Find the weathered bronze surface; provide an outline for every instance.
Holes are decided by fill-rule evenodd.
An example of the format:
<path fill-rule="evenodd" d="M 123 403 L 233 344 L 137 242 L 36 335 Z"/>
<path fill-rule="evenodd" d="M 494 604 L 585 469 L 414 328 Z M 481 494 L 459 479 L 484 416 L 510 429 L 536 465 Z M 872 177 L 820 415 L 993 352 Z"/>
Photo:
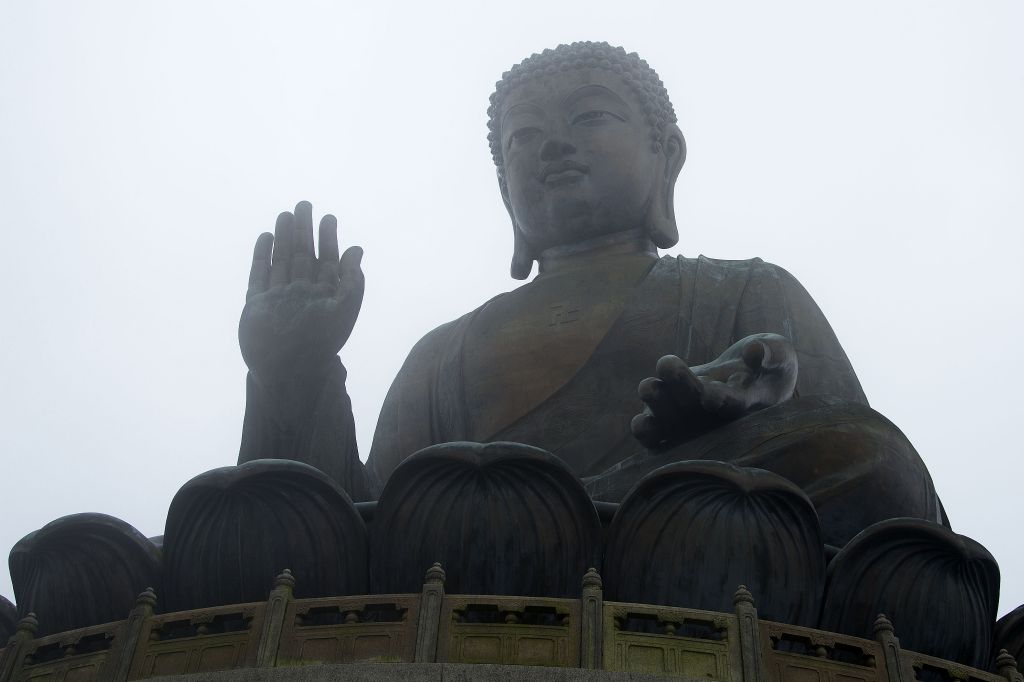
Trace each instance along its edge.
<path fill-rule="evenodd" d="M 1006 681 L 1021 682 L 1013 656 L 992 650 L 999 571 L 984 547 L 952 532 L 922 460 L 897 427 L 869 407 L 855 373 L 821 310 L 789 272 L 765 262 L 658 256 L 678 239 L 672 196 L 687 150 L 665 87 L 645 61 L 602 43 L 578 43 L 535 55 L 504 74 L 490 103 L 489 140 L 513 234 L 512 276 L 535 279 L 430 332 L 414 347 L 385 399 L 367 466 L 360 462 L 340 351 L 356 321 L 364 293 L 358 246 L 340 253 L 335 218 L 324 216 L 315 241 L 311 204 L 302 201 L 257 241 L 238 338 L 249 373 L 239 465 L 206 472 L 186 484 L 172 502 L 162 546 L 115 519 L 90 514 L 63 518 L 22 539 L 10 557 L 20 622 L 0 607 L 0 626 L 14 632 L 0 658 L 0 679 L 124 679 L 234 668 L 368 660 L 562 666 L 740 680 L 832 679 L 867 680 L 1000 679 L 963 665 L 995 668 Z M 997 643 L 1021 654 L 1020 617 L 1015 611 L 994 632 Z M 760 621 L 750 590 L 749 584 L 773 622 Z"/>
<path fill-rule="evenodd" d="M 615 601 L 657 604 L 720 611 L 731 608 L 730 588 L 741 583 L 760 596 L 759 611 L 770 620 L 811 627 L 817 626 L 825 587 L 825 558 L 819 521 L 810 501 L 797 486 L 779 476 L 757 469 L 745 469 L 713 461 L 693 461 L 664 466 L 646 477 L 631 490 L 619 508 L 608 532 L 603 569 L 607 597 Z"/>
<path fill-rule="evenodd" d="M 976 542 L 940 526 L 915 519 L 892 519 L 877 524 L 863 531 L 842 549 L 829 565 L 827 593 L 820 628 L 856 636 L 870 636 L 877 613 L 884 613 L 898 629 L 903 646 L 925 654 L 955 660 L 978 668 L 992 662 L 993 631 L 995 624 L 1000 578 L 997 564 L 989 552 Z"/>
<path fill-rule="evenodd" d="M 11 551 L 9 561 L 20 618 L 34 613 L 40 622 L 37 634 L 45 635 L 119 619 L 130 607 L 136 595 L 150 585 L 158 585 L 161 577 L 160 552 L 154 544 L 137 530 L 123 521 L 105 514 L 81 513 L 59 518 L 21 539 Z"/>
<path fill-rule="evenodd" d="M 299 459 L 330 473 L 356 500 L 373 499 L 399 463 L 425 446 L 454 441 L 525 443 L 554 453 L 580 477 L 595 477 L 592 491 L 613 502 L 653 466 L 691 458 L 719 459 L 772 470 L 798 483 L 820 509 L 826 541 L 839 546 L 874 521 L 901 515 L 945 522 L 926 468 L 895 426 L 871 412 L 854 371 L 822 312 L 798 282 L 783 269 L 756 259 L 740 261 L 658 256 L 657 249 L 677 242 L 673 188 L 686 157 L 686 145 L 667 92 L 656 73 L 637 56 L 601 43 L 578 43 L 535 55 L 502 76 L 489 108 L 490 147 L 514 236 L 512 275 L 523 280 L 536 262 L 540 273 L 528 283 L 427 334 L 411 351 L 383 404 L 366 470 L 358 462 L 350 406 L 337 353 L 356 322 L 363 286 L 357 246 L 340 257 L 334 217 L 325 215 L 319 226 L 319 255 L 314 252 L 312 207 L 305 201 L 279 217 L 274 235 L 263 234 L 256 244 L 247 301 L 238 330 L 243 356 L 250 369 L 240 462 L 269 456 Z M 860 414 L 869 434 L 857 441 L 858 425 L 843 426 L 854 436 L 824 450 L 814 439 L 814 424 L 834 424 L 821 410 L 790 399 L 814 396 Z M 804 418 L 803 427 L 785 432 L 795 451 L 804 442 L 805 455 L 742 461 L 750 452 L 777 440 L 779 423 L 768 408 L 788 404 Z M 744 431 L 745 451 L 730 451 L 730 438 L 718 439 L 723 451 L 692 456 L 691 446 L 731 425 Z M 898 445 L 878 451 L 872 447 L 882 441 Z"/>
<path fill-rule="evenodd" d="M 365 524 L 345 491 L 334 481 L 314 467 L 287 460 L 257 460 L 235 467 L 213 469 L 190 480 L 176 493 L 168 512 L 163 546 L 165 573 L 161 597 L 163 610 L 173 611 L 261 600 L 273 576 L 288 567 L 303 585 L 298 596 L 309 597 L 365 593 L 368 589 L 367 565 L 368 545 Z"/>
<path fill-rule="evenodd" d="M 423 568 L 439 561 L 445 566 L 447 588 L 458 594 L 509 594 L 562 597 L 578 594 L 580 575 L 600 562 L 602 529 L 598 514 L 582 485 L 561 461 L 544 451 L 514 443 L 471 444 L 454 443 L 430 447 L 405 460 L 383 491 L 373 522 L 370 574 L 373 593 L 411 592 L 421 584 Z"/>

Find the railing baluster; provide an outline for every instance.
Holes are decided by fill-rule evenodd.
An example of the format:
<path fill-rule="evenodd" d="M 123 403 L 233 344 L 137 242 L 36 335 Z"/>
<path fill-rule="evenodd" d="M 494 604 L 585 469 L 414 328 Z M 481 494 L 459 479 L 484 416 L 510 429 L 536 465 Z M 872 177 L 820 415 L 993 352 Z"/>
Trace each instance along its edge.
<path fill-rule="evenodd" d="M 422 591 L 419 618 L 416 635 L 415 662 L 435 662 L 437 656 L 438 636 L 442 603 L 444 596 L 444 588 L 445 572 L 439 563 L 435 563 L 426 573 L 425 580 Z"/>
<path fill-rule="evenodd" d="M 256 667 L 274 667 L 276 663 L 288 605 L 292 598 L 295 585 L 295 579 L 289 569 L 285 569 L 275 579 L 274 586 L 270 593 L 264 612 L 264 619 L 256 661 Z"/>
<path fill-rule="evenodd" d="M 603 580 L 593 566 L 585 574 L 582 581 L 582 593 L 581 616 L 582 627 L 581 634 L 581 666 L 585 669 L 602 669 L 603 661 Z"/>
<path fill-rule="evenodd" d="M 38 627 L 38 622 L 34 613 L 30 613 L 18 622 L 16 633 L 10 637 L 4 650 L 3 656 L 0 660 L 0 682 L 13 682 L 21 672 L 23 663 Z"/>
<path fill-rule="evenodd" d="M 738 627 L 742 682 L 762 682 L 764 665 L 761 647 L 757 612 L 752 595 L 745 586 L 740 585 L 733 597 L 735 611 L 738 621 Z"/>

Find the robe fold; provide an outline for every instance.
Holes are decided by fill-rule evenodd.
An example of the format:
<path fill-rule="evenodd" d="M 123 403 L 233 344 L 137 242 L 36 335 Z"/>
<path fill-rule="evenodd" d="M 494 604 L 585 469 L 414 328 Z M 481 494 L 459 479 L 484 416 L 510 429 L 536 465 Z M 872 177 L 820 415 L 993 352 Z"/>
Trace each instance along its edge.
<path fill-rule="evenodd" d="M 618 502 L 646 472 L 679 460 L 712 459 L 774 471 L 801 486 L 818 508 L 826 542 L 840 546 L 873 522 L 903 515 L 947 523 L 926 467 L 901 431 L 869 407 L 856 374 L 824 315 L 803 287 L 787 271 L 758 259 L 731 261 L 706 258 L 662 257 L 637 286 L 602 340 L 570 380 L 524 415 L 485 438 L 479 436 L 466 403 L 463 375 L 463 346 L 477 316 L 488 304 L 431 332 L 414 347 L 385 399 L 367 466 L 370 478 L 378 487 L 406 456 L 435 443 L 465 440 L 510 441 L 536 446 L 554 453 L 584 479 L 593 498 Z M 710 362 L 743 337 L 768 331 L 789 338 L 798 356 L 798 378 L 793 399 L 740 420 L 660 454 L 646 452 L 631 435 L 630 421 L 643 407 L 636 393 L 639 382 L 653 373 L 659 357 L 674 353 L 691 366 Z"/>
<path fill-rule="evenodd" d="M 731 261 L 706 258 L 662 257 L 635 289 L 620 314 L 592 354 L 570 381 L 515 422 L 480 440 L 521 442 L 543 448 L 562 458 L 579 476 L 595 475 L 640 450 L 629 429 L 630 420 L 643 408 L 635 392 L 640 381 L 653 374 L 658 358 L 675 353 L 692 367 L 713 360 L 739 339 L 754 333 L 773 332 L 789 338 L 797 352 L 799 367 L 796 395 L 829 394 L 857 403 L 867 404 L 857 377 L 825 317 L 801 285 L 787 271 L 758 259 Z M 383 481 L 403 458 L 430 444 L 460 440 L 473 440 L 463 381 L 462 351 L 468 329 L 484 306 L 427 334 L 414 348 L 387 395 L 379 420 L 368 465 L 378 480 Z"/>

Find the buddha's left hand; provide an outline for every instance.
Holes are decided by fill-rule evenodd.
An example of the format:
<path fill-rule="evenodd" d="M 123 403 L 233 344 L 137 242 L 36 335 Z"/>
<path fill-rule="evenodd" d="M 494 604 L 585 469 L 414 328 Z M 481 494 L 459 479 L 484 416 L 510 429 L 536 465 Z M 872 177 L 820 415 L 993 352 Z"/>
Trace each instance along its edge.
<path fill-rule="evenodd" d="M 789 399 L 794 391 L 797 375 L 797 357 L 792 345 L 786 338 L 775 334 L 756 334 L 738 341 L 713 362 L 689 368 L 678 356 L 664 356 L 657 362 L 656 375 L 641 382 L 638 391 L 645 409 L 633 419 L 631 425 L 634 436 L 650 449 L 662 449 L 695 437 L 733 420 Z"/>

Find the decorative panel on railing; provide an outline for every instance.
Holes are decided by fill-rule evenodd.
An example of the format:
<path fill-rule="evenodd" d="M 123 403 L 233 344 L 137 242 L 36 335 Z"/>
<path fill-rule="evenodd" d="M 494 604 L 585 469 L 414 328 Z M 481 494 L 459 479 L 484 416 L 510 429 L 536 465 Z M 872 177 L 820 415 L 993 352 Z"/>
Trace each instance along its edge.
<path fill-rule="evenodd" d="M 905 669 L 911 671 L 915 679 L 924 682 L 1006 682 L 1006 678 L 950 661 L 914 652 L 904 652 Z"/>
<path fill-rule="evenodd" d="M 737 639 L 735 618 L 727 614 L 686 609 L 611 602 L 604 602 L 604 668 L 608 670 L 691 677 L 726 682 L 733 679 L 732 671 L 738 667 L 729 646 Z"/>
<path fill-rule="evenodd" d="M 817 630 L 771 622 L 761 621 L 761 629 L 765 664 L 770 682 L 792 682 L 803 680 L 810 682 L 887 682 L 883 653 L 879 644 L 873 641 L 822 632 Z"/>
<path fill-rule="evenodd" d="M 143 632 L 135 655 L 129 679 L 143 679 L 165 675 L 175 675 L 255 666 L 265 603 L 251 603 L 154 616 L 149 621 L 148 632 Z"/>
<path fill-rule="evenodd" d="M 122 621 L 60 633 L 34 640 L 28 649 L 23 663 L 21 679 L 51 682 L 105 682 L 110 678 L 108 664 L 114 639 L 122 635 L 124 626 Z"/>
<path fill-rule="evenodd" d="M 560 667 L 578 667 L 580 663 L 580 606 L 578 600 L 518 597 L 473 596 L 445 596 L 442 606 L 437 658 L 439 662 L 464 663 L 482 663 Z"/>
<path fill-rule="evenodd" d="M 357 597 L 306 599 L 292 601 L 287 608 L 277 659 L 278 665 L 292 665 L 316 663 L 344 663 L 370 661 L 413 662 L 420 600 L 418 595 L 374 595 Z"/>

